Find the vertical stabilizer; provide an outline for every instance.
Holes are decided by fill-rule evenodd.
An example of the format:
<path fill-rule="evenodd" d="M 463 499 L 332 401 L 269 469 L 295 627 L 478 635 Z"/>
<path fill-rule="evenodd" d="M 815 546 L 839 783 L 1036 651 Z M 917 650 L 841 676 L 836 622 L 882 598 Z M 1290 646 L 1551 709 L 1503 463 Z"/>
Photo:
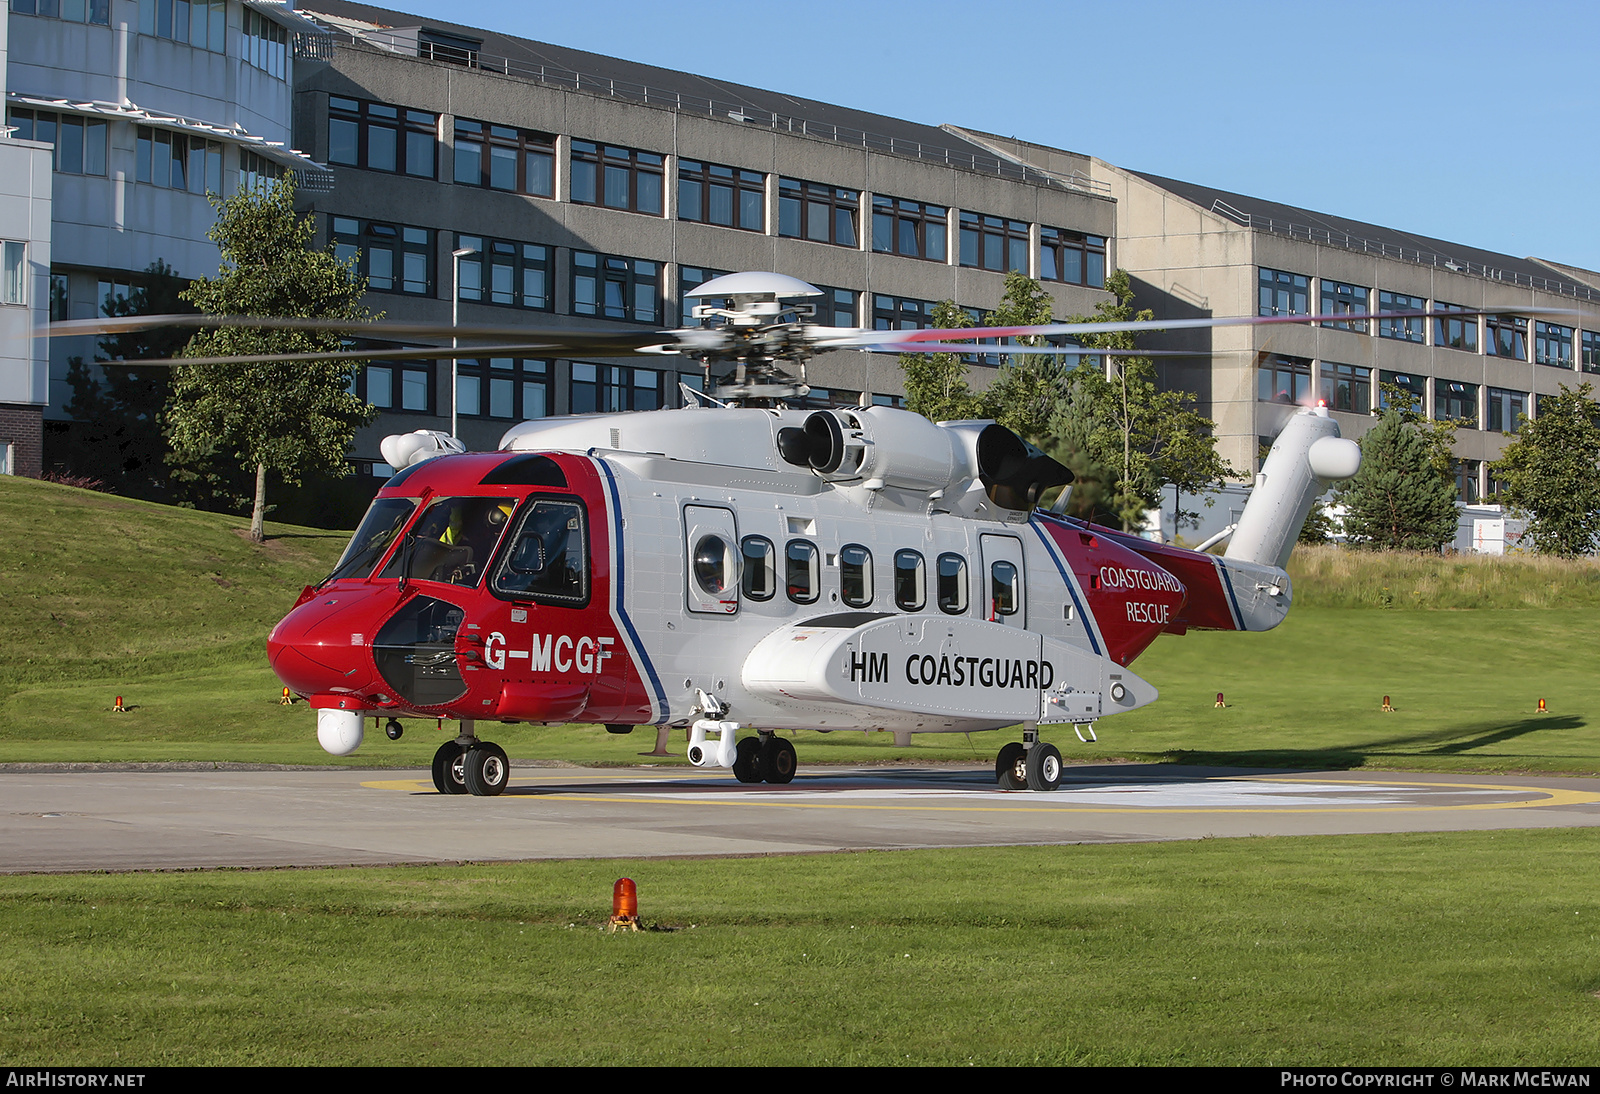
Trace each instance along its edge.
<path fill-rule="evenodd" d="M 1254 562 L 1283 569 L 1314 502 L 1334 480 L 1352 477 L 1360 467 L 1360 448 L 1352 441 L 1341 438 L 1337 424 L 1323 407 L 1303 409 L 1289 420 L 1271 449 L 1225 553 L 1227 559 Z"/>

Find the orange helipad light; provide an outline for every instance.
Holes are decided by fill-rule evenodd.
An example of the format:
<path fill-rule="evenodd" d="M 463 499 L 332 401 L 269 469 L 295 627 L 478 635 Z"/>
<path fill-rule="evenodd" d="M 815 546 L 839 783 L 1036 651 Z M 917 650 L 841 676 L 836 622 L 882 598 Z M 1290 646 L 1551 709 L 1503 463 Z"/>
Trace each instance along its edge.
<path fill-rule="evenodd" d="M 1540 698 L 1538 701 L 1537 713 L 1547 713 L 1547 706 L 1545 698 Z"/>
<path fill-rule="evenodd" d="M 608 924 L 610 930 L 615 931 L 620 925 L 635 930 L 639 930 L 638 903 L 636 885 L 632 879 L 624 877 L 617 880 L 613 887 L 613 909 Z"/>
<path fill-rule="evenodd" d="M 290 690 L 287 686 L 282 689 L 280 704 L 286 706 L 293 705 L 293 698 Z"/>
<path fill-rule="evenodd" d="M 1223 692 L 1218 692 L 1216 696 L 1215 708 L 1223 708 L 1226 706 Z"/>
<path fill-rule="evenodd" d="M 120 695 L 116 696 L 113 712 L 126 712 L 123 697 Z"/>
<path fill-rule="evenodd" d="M 1390 696 L 1384 694 L 1381 709 L 1385 712 L 1394 712 L 1395 709 L 1392 705 Z"/>

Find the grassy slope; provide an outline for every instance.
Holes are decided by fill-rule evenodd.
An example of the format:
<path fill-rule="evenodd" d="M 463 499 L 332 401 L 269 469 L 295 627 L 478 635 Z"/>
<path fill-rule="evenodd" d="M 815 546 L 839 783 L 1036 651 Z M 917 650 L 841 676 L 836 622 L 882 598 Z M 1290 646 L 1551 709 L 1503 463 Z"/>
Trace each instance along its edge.
<path fill-rule="evenodd" d="M 1426 559 L 1321 550 L 1295 555 L 1296 607 L 1285 626 L 1265 635 L 1205 634 L 1162 638 L 1133 668 L 1163 690 L 1157 705 L 1100 723 L 1101 744 L 1080 745 L 1068 728 L 1046 732 L 1073 759 L 1124 757 L 1279 765 L 1600 771 L 1600 682 L 1586 660 L 1600 605 L 1600 566 L 1533 559 Z M 265 635 L 303 585 L 327 572 L 343 546 L 344 534 L 272 525 L 265 547 L 243 539 L 244 518 L 177 510 L 23 479 L 0 479 L 0 760 L 180 760 L 382 764 L 424 764 L 443 735 L 417 720 L 398 744 L 373 736 L 355 757 L 334 762 L 315 745 L 312 719 L 304 705 L 284 708 L 262 652 Z M 1006 734 L 918 736 L 907 750 L 894 747 L 887 734 L 799 733 L 803 762 L 938 758 L 989 761 Z M 653 743 L 648 729 L 617 739 L 595 728 L 504 728 L 496 732 L 516 757 L 630 763 Z M 128 715 L 109 712 L 118 693 L 134 708 Z M 1393 696 L 1396 714 L 1378 710 L 1384 694 Z M 1213 709 L 1216 692 L 1225 692 L 1230 707 Z M 1541 696 L 1550 702 L 1547 716 L 1534 713 Z"/>
<path fill-rule="evenodd" d="M 379 869 L 0 877 L 0 933 L 27 943 L 0 949 L 0 1061 L 13 1065 L 657 1063 L 1594 1065 L 1600 1008 L 1593 883 L 1600 847 L 1587 831 L 1217 840 L 1167 844 L 928 851 L 720 860 L 567 863 Z M 613 878 L 635 878 L 649 932 L 601 933 Z"/>

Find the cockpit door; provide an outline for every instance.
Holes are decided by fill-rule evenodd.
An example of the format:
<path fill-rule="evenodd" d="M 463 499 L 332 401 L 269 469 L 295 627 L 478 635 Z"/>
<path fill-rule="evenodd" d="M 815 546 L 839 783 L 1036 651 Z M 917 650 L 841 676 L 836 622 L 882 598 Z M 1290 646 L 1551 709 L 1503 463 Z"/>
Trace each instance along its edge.
<path fill-rule="evenodd" d="M 985 619 L 1005 625 L 1026 628 L 1026 599 L 1024 581 L 1024 559 L 1021 541 L 1012 535 L 984 534 L 979 537 L 983 571 L 981 585 L 983 600 L 981 604 Z"/>
<path fill-rule="evenodd" d="M 687 606 L 691 613 L 731 615 L 738 611 L 741 557 L 734 513 L 729 509 L 688 504 L 684 509 Z"/>

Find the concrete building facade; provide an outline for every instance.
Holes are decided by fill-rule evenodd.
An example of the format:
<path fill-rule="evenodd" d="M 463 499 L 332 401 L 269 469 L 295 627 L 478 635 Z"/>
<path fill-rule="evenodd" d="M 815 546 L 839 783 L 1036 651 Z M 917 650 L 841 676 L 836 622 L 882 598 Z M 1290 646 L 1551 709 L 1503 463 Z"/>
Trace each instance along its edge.
<path fill-rule="evenodd" d="M 331 62 L 299 80 L 295 142 L 336 172 L 336 186 L 310 200 L 323 239 L 360 258 L 374 308 L 390 316 L 448 324 L 455 294 L 462 325 L 505 323 L 512 312 L 530 327 L 594 328 L 615 320 L 666 327 L 694 324 L 685 293 L 717 273 L 778 270 L 822 288 L 817 321 L 840 326 L 927 327 L 936 302 L 951 299 L 977 313 L 997 306 L 1008 268 L 1043 277 L 1058 314 L 1087 313 L 1101 300 L 1116 212 L 1104 186 L 1090 181 L 1084 156 L 1069 171 L 1026 169 L 976 147 L 954 132 L 724 84 L 709 99 L 699 78 L 358 5 L 317 0 L 305 12 L 337 31 Z M 472 447 L 491 447 L 512 421 L 547 413 L 678 405 L 680 383 L 701 387 L 699 366 L 670 358 L 649 365 L 633 360 L 465 360 L 458 364 L 455 406 L 461 437 Z M 359 460 L 374 459 L 379 438 L 405 428 L 449 428 L 450 362 L 389 364 L 378 359 L 364 371 L 363 392 L 385 414 L 355 444 Z M 899 400 L 904 393 L 895 357 L 835 352 L 812 361 L 808 375 L 818 404 Z"/>

